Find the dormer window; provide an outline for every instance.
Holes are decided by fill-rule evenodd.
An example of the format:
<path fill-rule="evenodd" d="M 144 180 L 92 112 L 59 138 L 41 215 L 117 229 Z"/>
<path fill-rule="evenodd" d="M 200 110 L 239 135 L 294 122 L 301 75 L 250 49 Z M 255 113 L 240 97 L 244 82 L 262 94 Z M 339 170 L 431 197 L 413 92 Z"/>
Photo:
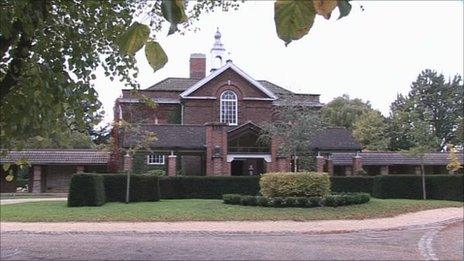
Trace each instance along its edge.
<path fill-rule="evenodd" d="M 238 114 L 237 109 L 237 96 L 233 91 L 229 90 L 226 91 L 225 91 L 221 94 L 220 105 L 220 122 L 223 123 L 227 123 L 230 125 L 237 125 L 238 120 L 237 118 Z"/>

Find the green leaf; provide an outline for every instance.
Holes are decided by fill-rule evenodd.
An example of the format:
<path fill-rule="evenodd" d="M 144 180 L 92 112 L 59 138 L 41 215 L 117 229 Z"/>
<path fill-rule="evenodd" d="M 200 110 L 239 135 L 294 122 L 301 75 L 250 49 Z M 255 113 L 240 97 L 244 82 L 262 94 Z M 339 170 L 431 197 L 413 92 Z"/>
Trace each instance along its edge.
<path fill-rule="evenodd" d="M 301 38 L 308 33 L 313 24 L 316 13 L 314 6 L 312 1 L 286 0 L 277 0 L 274 5 L 274 17 L 277 33 L 280 39 L 282 39 L 287 46 L 292 40 L 296 40 Z"/>
<path fill-rule="evenodd" d="M 10 169 L 11 164 L 9 163 L 4 163 L 2 166 L 2 167 L 5 172 L 8 171 L 9 167 Z"/>
<path fill-rule="evenodd" d="M 163 67 L 168 62 L 168 58 L 166 54 L 158 42 L 153 41 L 149 41 L 145 46 L 145 54 L 148 61 L 153 70 L 156 71 Z"/>
<path fill-rule="evenodd" d="M 147 25 L 136 22 L 134 22 L 128 29 L 124 34 L 122 34 L 118 40 L 118 42 L 121 53 L 125 54 L 134 55 L 137 51 L 141 49 L 147 41 L 149 37 L 150 31 L 149 27 Z"/>
<path fill-rule="evenodd" d="M 340 15 L 338 19 L 340 19 L 348 15 L 350 12 L 352 8 L 351 4 L 347 1 L 349 0 L 339 0 L 337 3 L 339 9 Z"/>
<path fill-rule="evenodd" d="M 173 34 L 176 30 L 177 32 L 177 24 L 183 23 L 187 21 L 187 17 L 185 13 L 185 11 L 184 0 L 163 0 L 161 6 L 162 14 L 165 19 L 171 23 L 170 29 L 168 35 Z"/>

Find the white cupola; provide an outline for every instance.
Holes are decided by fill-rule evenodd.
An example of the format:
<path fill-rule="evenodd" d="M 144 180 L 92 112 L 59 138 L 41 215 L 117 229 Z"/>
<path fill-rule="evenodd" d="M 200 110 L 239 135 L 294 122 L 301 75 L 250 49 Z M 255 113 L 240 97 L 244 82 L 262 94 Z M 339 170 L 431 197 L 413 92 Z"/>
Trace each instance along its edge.
<path fill-rule="evenodd" d="M 217 28 L 217 30 L 214 36 L 215 40 L 213 47 L 210 52 L 211 56 L 211 71 L 213 71 L 221 67 L 225 64 L 227 60 L 226 53 L 224 46 L 221 41 L 221 33 L 219 32 L 219 28 Z"/>

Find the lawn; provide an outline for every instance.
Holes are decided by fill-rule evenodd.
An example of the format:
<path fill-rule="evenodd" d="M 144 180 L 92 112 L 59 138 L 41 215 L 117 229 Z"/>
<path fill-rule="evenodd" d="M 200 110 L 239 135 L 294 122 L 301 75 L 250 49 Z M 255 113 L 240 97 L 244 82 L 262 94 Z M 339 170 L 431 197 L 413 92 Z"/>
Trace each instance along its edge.
<path fill-rule="evenodd" d="M 463 207 L 461 202 L 430 200 L 425 201 L 417 200 L 400 200 L 394 199 L 384 200 L 372 198 L 368 204 L 332 208 L 328 207 L 320 208 L 274 208 L 228 205 L 223 204 L 221 200 L 206 200 L 196 199 L 174 200 L 164 200 L 157 202 L 149 202 L 125 204 L 121 203 L 108 203 L 101 207 L 88 207 L 70 208 L 66 207 L 66 202 L 41 202 L 12 205 L 4 205 L 0 207 L 0 221 L 44 222 L 75 221 L 190 221 L 257 220 L 296 220 L 301 221 L 308 220 L 353 219 L 376 218 L 397 215 L 403 213 L 443 207 Z"/>

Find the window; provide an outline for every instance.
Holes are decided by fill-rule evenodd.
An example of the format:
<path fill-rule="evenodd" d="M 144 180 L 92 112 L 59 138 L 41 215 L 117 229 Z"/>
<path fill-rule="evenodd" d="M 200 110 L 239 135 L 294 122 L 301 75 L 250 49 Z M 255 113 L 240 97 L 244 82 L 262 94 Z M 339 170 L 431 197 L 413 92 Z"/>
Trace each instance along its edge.
<path fill-rule="evenodd" d="M 150 165 L 164 165 L 165 163 L 165 159 L 164 155 L 152 154 L 151 155 L 147 155 L 147 164 Z"/>
<path fill-rule="evenodd" d="M 233 91 L 227 90 L 221 94 L 220 105 L 220 122 L 224 123 L 228 123 L 230 125 L 237 125 L 237 97 L 235 93 Z"/>

